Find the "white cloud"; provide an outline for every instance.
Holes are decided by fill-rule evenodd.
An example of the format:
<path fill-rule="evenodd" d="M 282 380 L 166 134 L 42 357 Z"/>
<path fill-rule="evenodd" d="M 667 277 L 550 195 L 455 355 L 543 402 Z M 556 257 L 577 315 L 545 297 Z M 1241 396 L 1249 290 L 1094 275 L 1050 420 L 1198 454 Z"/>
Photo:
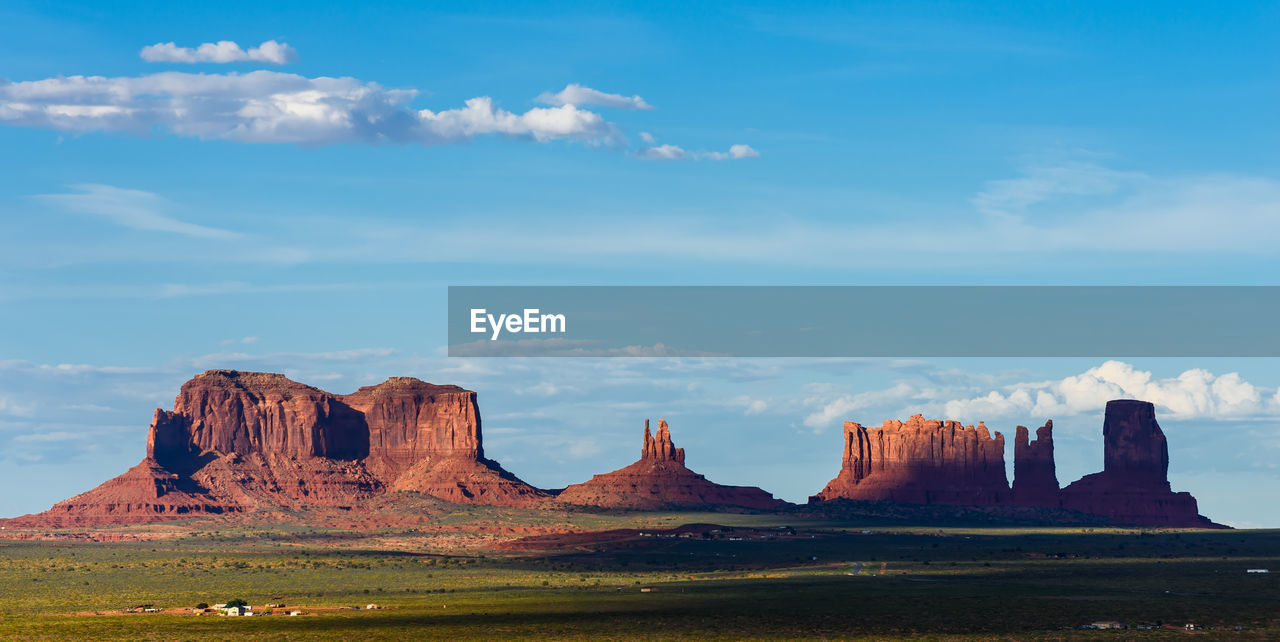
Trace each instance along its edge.
<path fill-rule="evenodd" d="M 221 345 L 244 344 L 251 344 L 259 342 L 260 338 L 256 336 L 244 336 L 246 337 L 239 338 L 227 339 L 220 342 Z"/>
<path fill-rule="evenodd" d="M 556 395 L 565 390 L 561 387 L 549 381 L 543 381 L 535 385 L 516 389 L 516 394 L 521 395 L 531 395 L 544 397 L 548 397 Z"/>
<path fill-rule="evenodd" d="M 639 136 L 642 142 L 649 145 L 653 145 L 657 142 L 656 138 L 651 133 L 647 132 L 640 132 Z"/>
<path fill-rule="evenodd" d="M 768 409 L 768 403 L 762 399 L 756 399 L 746 395 L 742 395 L 733 399 L 729 404 L 743 408 L 743 414 L 748 416 L 763 413 Z"/>
<path fill-rule="evenodd" d="M 712 160 L 733 160 L 753 158 L 758 158 L 760 155 L 758 151 L 747 145 L 743 144 L 736 144 L 731 146 L 728 152 L 706 152 L 699 155 L 700 158 L 704 158 Z"/>
<path fill-rule="evenodd" d="M 148 135 L 157 128 L 181 136 L 249 143 L 318 145 L 342 143 L 414 143 L 427 145 L 467 141 L 483 135 L 500 135 L 540 142 L 563 139 L 583 141 L 594 145 L 611 144 L 621 139 L 616 126 L 595 113 L 569 104 L 514 113 L 496 107 L 489 96 L 468 99 L 462 107 L 438 111 L 412 109 L 408 104 L 418 95 L 414 89 L 391 89 L 352 78 L 310 77 L 262 70 L 247 73 L 205 74 L 166 72 L 136 77 L 71 76 L 19 82 L 0 81 L 0 122 L 13 126 L 43 128 L 74 133 L 102 131 Z"/>
<path fill-rule="evenodd" d="M 317 353 L 293 353 L 285 352 L 254 354 L 239 352 L 206 354 L 178 362 L 189 368 L 200 370 L 211 368 L 230 368 L 252 369 L 267 364 L 285 364 L 302 365 L 318 363 L 360 363 L 378 359 L 384 359 L 397 354 L 397 350 L 389 348 L 361 348 Z M 247 368 L 246 364 L 255 364 Z"/>
<path fill-rule="evenodd" d="M 71 441 L 84 438 L 84 434 L 67 431 L 56 431 L 47 433 L 34 433 L 18 435 L 12 438 L 12 442 L 29 443 L 52 442 L 60 442 Z"/>
<path fill-rule="evenodd" d="M 727 152 L 695 152 L 691 153 L 678 146 L 669 144 L 662 144 L 641 149 L 636 155 L 640 158 L 648 160 L 664 160 L 668 161 L 683 160 L 736 160 L 754 158 L 761 156 L 758 151 L 745 144 L 733 144 Z M 642 134 L 641 138 L 647 143 L 654 143 L 652 135 Z"/>
<path fill-rule="evenodd" d="M 970 230 L 969 234 L 983 228 L 992 248 L 1027 246 L 1041 252 L 1055 250 L 1118 251 L 1191 251 L 1270 252 L 1280 239 L 1280 181 L 1264 176 L 1213 174 L 1156 177 L 1142 172 L 1116 170 L 1089 163 L 1060 163 L 1030 168 L 1017 178 L 989 181 L 970 203 L 987 218 L 986 225 Z"/>
<path fill-rule="evenodd" d="M 1243 417 L 1268 411 L 1261 390 L 1235 373 L 1216 375 L 1204 369 L 1190 369 L 1173 378 L 1155 379 L 1150 371 L 1142 371 L 1127 363 L 1111 360 L 1084 372 L 1055 381 L 1016 383 L 977 397 L 947 401 L 944 405 L 946 416 L 967 420 L 989 417 L 1058 417 L 1098 411 L 1109 400 L 1120 398 L 1139 399 L 1154 403 L 1161 411 L 1176 419 Z"/>
<path fill-rule="evenodd" d="M 820 408 L 804 418 L 803 424 L 820 432 L 835 423 L 853 419 L 849 413 L 859 409 L 912 397 L 918 392 L 906 382 L 900 382 L 890 388 L 853 394 L 845 394 L 833 399 L 825 398 L 813 398 L 805 400 L 806 405 L 820 404 Z"/>
<path fill-rule="evenodd" d="M 677 146 L 669 144 L 665 144 L 642 149 L 636 154 L 638 158 L 649 160 L 664 160 L 668 161 L 689 159 L 689 156 L 685 150 Z"/>
<path fill-rule="evenodd" d="M 71 186 L 73 193 L 37 195 L 33 199 L 67 210 L 100 217 L 122 226 L 138 230 L 166 232 L 201 238 L 235 238 L 241 235 L 230 231 L 184 222 L 163 214 L 170 206 L 162 197 L 147 191 L 120 188 L 108 185 L 82 184 Z"/>
<path fill-rule="evenodd" d="M 1121 172 L 1089 163 L 1077 162 L 1069 162 L 1060 164 L 1034 167 L 1027 169 L 1021 177 L 988 181 L 982 190 L 970 201 L 979 212 L 996 217 L 1015 217 L 1024 215 L 1030 207 L 1059 197 L 1112 195 L 1118 192 L 1127 185 L 1149 179 L 1146 175 L 1139 172 Z"/>
<path fill-rule="evenodd" d="M 281 65 L 297 61 L 297 51 L 286 43 L 269 40 L 256 47 L 242 49 L 236 42 L 224 40 L 214 43 L 204 43 L 195 48 L 179 47 L 173 42 L 155 44 L 143 48 L 140 53 L 141 59 L 150 62 L 189 63 L 215 63 L 258 62 Z"/>
<path fill-rule="evenodd" d="M 40 374 L 65 375 L 98 374 L 108 374 L 112 375 L 127 374 L 144 374 L 156 372 L 151 368 L 124 366 L 100 366 L 88 364 L 38 364 L 23 360 L 0 360 L 0 372 L 7 371 Z"/>
<path fill-rule="evenodd" d="M 33 415 L 34 410 L 34 405 L 19 403 L 10 397 L 4 396 L 0 396 L 0 415 L 24 416 L 24 417 Z"/>
<path fill-rule="evenodd" d="M 623 95 L 606 93 L 574 83 L 570 83 L 559 93 L 545 92 L 537 97 L 537 101 L 546 104 L 561 106 L 574 105 L 592 105 L 604 107 L 641 110 L 649 110 L 654 108 L 638 95 L 628 97 Z"/>

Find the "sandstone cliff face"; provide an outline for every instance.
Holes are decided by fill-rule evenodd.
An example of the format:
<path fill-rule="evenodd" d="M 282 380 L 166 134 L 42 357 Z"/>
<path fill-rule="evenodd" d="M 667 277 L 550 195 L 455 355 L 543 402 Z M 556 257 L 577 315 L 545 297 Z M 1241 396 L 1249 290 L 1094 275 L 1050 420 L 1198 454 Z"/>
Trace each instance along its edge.
<path fill-rule="evenodd" d="M 1018 505 L 1054 508 L 1059 507 L 1059 483 L 1056 477 L 1056 470 L 1052 432 L 1053 423 L 1050 419 L 1046 424 L 1036 430 L 1036 439 L 1030 442 L 1028 429 L 1020 425 L 1016 427 L 1014 452 L 1015 472 L 1012 488 L 1014 500 Z"/>
<path fill-rule="evenodd" d="M 336 459 L 360 459 L 368 454 L 368 433 L 361 415 L 329 393 L 290 380 L 280 374 L 211 370 L 195 377 L 181 387 L 172 413 L 185 419 L 189 442 L 195 452 L 237 453 L 241 454 L 268 453 L 301 458 L 325 457 Z"/>
<path fill-rule="evenodd" d="M 1199 514 L 1196 499 L 1187 492 L 1172 492 L 1167 477 L 1169 459 L 1166 439 L 1155 418 L 1153 403 L 1133 400 L 1114 400 L 1107 403 L 1104 422 L 1104 471 L 1088 475 L 1061 490 L 1061 504 L 1064 508 L 1107 516 L 1120 523 L 1177 527 L 1217 526 Z"/>
<path fill-rule="evenodd" d="M 855 422 L 845 423 L 845 444 L 841 472 L 819 494 L 809 499 L 811 503 L 836 499 L 883 500 L 923 504 L 991 505 L 1008 501 L 1010 493 L 1004 466 L 1004 437 L 997 431 L 993 437 L 984 425 L 964 426 L 954 421 L 925 420 L 921 415 L 914 415 L 906 423 L 890 419 L 878 428 L 868 429 Z"/>
<path fill-rule="evenodd" d="M 392 482 L 415 464 L 425 459 L 455 457 L 473 460 L 484 458 L 481 443 L 480 418 L 475 393 L 455 386 L 438 386 L 409 377 L 393 377 L 381 384 L 363 387 L 354 393 L 340 397 L 344 403 L 362 415 L 367 426 L 368 454 L 366 464 L 383 478 Z"/>
<path fill-rule="evenodd" d="M 34 518 L 34 522 L 79 524 L 134 522 L 270 508 L 351 507 L 390 490 L 412 490 L 454 502 L 523 505 L 546 496 L 483 456 L 479 415 L 475 393 L 453 386 L 439 386 L 401 376 L 341 397 L 290 380 L 279 374 L 210 370 L 183 384 L 172 411 L 156 410 L 147 438 L 147 458 L 133 469 Z"/>
<path fill-rule="evenodd" d="M 558 501 L 572 504 L 619 508 L 643 509 L 668 507 L 731 506 L 766 509 L 781 507 L 786 503 L 755 487 L 728 486 L 714 483 L 685 467 L 685 450 L 674 446 L 667 423 L 660 418 L 657 436 L 652 435 L 647 418 L 640 460 L 626 467 L 609 473 L 596 475 L 590 481 L 569 486 L 556 497 Z"/>
<path fill-rule="evenodd" d="M 1025 427 L 1018 425 L 1015 440 L 1015 478 L 1011 492 L 1004 478 L 1003 437 L 997 431 L 993 439 L 981 423 L 975 428 L 952 421 L 929 421 L 917 414 L 906 422 L 887 421 L 880 428 L 868 429 L 854 422 L 845 423 L 845 446 L 841 472 L 810 503 L 836 499 L 883 500 L 922 504 L 953 504 L 979 506 L 1016 505 L 1077 511 L 1107 517 L 1116 523 L 1176 527 L 1218 527 L 1198 514 L 1196 500 L 1188 493 L 1172 493 L 1167 477 L 1169 457 L 1166 438 L 1156 421 L 1152 403 L 1129 400 L 1114 400 L 1107 403 L 1104 423 L 1105 471 L 1088 475 L 1060 490 L 1056 476 L 1051 420 L 1037 430 L 1034 442 Z"/>

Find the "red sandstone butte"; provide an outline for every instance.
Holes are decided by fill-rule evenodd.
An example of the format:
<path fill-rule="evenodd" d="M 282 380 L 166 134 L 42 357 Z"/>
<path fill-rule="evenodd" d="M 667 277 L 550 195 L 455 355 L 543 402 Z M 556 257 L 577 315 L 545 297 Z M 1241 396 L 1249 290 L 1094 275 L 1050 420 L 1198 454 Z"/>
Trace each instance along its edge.
<path fill-rule="evenodd" d="M 139 522 L 270 508 L 302 508 L 310 506 L 352 506 L 388 491 L 412 490 L 454 502 L 525 506 L 546 496 L 483 456 L 480 419 L 475 393 L 455 386 L 440 386 L 400 376 L 340 397 L 275 374 L 210 369 L 182 385 L 172 411 L 156 410 L 148 435 L 146 459 L 126 473 L 37 515 L 16 518 L 14 522 L 53 526 Z"/>
<path fill-rule="evenodd" d="M 673 446 L 667 421 L 660 419 L 657 435 L 653 436 L 646 418 L 641 459 L 627 467 L 608 473 L 595 475 L 590 481 L 569 486 L 558 495 L 558 500 L 566 503 L 614 508 L 644 509 L 683 506 L 733 506 L 763 509 L 777 508 L 787 504 L 759 488 L 716 484 L 686 467 L 684 449 Z"/>
<path fill-rule="evenodd" d="M 1052 432 L 1054 423 L 1050 420 L 1036 430 L 1036 439 L 1030 442 L 1028 429 L 1020 425 L 1016 427 L 1014 450 L 1014 480 L 1012 486 L 1014 502 L 1019 505 L 1052 508 L 1059 508 L 1059 483 L 1056 477 L 1056 470 Z"/>
<path fill-rule="evenodd" d="M 1104 442 L 1104 470 L 1084 477 L 1061 490 L 1061 504 L 1063 508 L 1106 516 L 1120 523 L 1174 527 L 1214 527 L 1219 526 L 1199 514 L 1196 499 L 1188 492 L 1172 492 L 1167 476 L 1169 457 L 1165 435 L 1156 421 L 1153 403 L 1134 400 L 1112 400 L 1107 403 L 1103 428 Z"/>
<path fill-rule="evenodd" d="M 906 422 L 888 420 L 881 427 L 868 429 L 855 422 L 845 422 L 845 445 L 841 471 L 820 493 L 810 498 L 810 503 L 840 499 L 863 500 L 884 500 L 909 503 L 987 506 L 1007 502 L 1010 495 L 1004 464 L 1004 437 L 999 431 L 992 437 L 985 425 L 963 426 L 957 421 L 926 420 L 920 415 L 914 415 Z"/>

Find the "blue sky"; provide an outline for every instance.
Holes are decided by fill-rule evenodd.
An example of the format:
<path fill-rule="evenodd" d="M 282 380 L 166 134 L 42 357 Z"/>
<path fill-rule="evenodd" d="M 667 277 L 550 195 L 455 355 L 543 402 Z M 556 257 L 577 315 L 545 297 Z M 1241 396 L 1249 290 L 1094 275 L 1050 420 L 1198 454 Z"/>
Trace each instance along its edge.
<path fill-rule="evenodd" d="M 123 470 L 140 456 L 151 408 L 169 405 L 181 381 L 210 366 L 278 370 L 337 393 L 402 373 L 479 390 L 492 452 L 534 484 L 560 486 L 631 462 L 643 416 L 666 416 L 695 468 L 716 480 L 761 485 L 795 501 L 817 490 L 838 468 L 839 420 L 872 423 L 924 410 L 1003 429 L 1040 423 L 1047 408 L 971 401 L 1024 389 L 1053 390 L 1063 483 L 1100 466 L 1101 395 L 1152 395 L 1172 443 L 1174 486 L 1198 494 L 1205 514 L 1239 524 L 1280 526 L 1276 508 L 1280 370 L 1274 360 L 1146 360 L 1111 366 L 1097 360 L 835 361 L 468 361 L 443 358 L 445 286 L 463 284 L 1275 284 L 1280 227 L 1280 143 L 1273 105 L 1280 104 L 1280 9 L 1273 4 L 897 3 L 691 6 L 652 4 L 388 6 L 234 3 L 200 6 L 136 3 L 127 8 L 15 2 L 0 9 L 0 261 L 0 481 L 39 480 L 38 490 L 0 499 L 0 516 L 38 510 Z"/>

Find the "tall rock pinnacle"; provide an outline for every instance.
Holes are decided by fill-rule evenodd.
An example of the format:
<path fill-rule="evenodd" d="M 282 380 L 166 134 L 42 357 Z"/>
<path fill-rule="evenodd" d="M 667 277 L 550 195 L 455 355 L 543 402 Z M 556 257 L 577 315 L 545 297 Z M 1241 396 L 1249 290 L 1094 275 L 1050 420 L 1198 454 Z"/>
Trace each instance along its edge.
<path fill-rule="evenodd" d="M 557 496 L 558 501 L 574 504 L 621 508 L 658 508 L 672 506 L 736 506 L 756 508 L 774 508 L 786 504 L 757 487 L 729 486 L 714 483 L 685 467 L 685 450 L 674 446 L 667 422 L 661 419 L 655 437 L 646 418 L 640 460 L 626 467 L 609 473 L 596 475 L 586 482 L 569 486 Z"/>
<path fill-rule="evenodd" d="M 1014 450 L 1015 475 L 1012 487 L 1015 502 L 1021 505 L 1057 508 L 1059 504 L 1059 483 L 1056 477 L 1052 431 L 1054 423 L 1050 420 L 1036 430 L 1036 439 L 1030 442 L 1028 428 L 1020 425 L 1016 427 Z"/>
<path fill-rule="evenodd" d="M 1177 527 L 1217 526 L 1198 513 L 1197 501 L 1190 493 L 1172 492 L 1167 476 L 1169 457 L 1166 437 L 1156 420 L 1153 403 L 1134 400 L 1111 400 L 1106 405 L 1104 421 L 1104 471 L 1085 476 L 1061 490 L 1061 504 L 1063 508 L 1107 516 L 1121 523 Z"/>

